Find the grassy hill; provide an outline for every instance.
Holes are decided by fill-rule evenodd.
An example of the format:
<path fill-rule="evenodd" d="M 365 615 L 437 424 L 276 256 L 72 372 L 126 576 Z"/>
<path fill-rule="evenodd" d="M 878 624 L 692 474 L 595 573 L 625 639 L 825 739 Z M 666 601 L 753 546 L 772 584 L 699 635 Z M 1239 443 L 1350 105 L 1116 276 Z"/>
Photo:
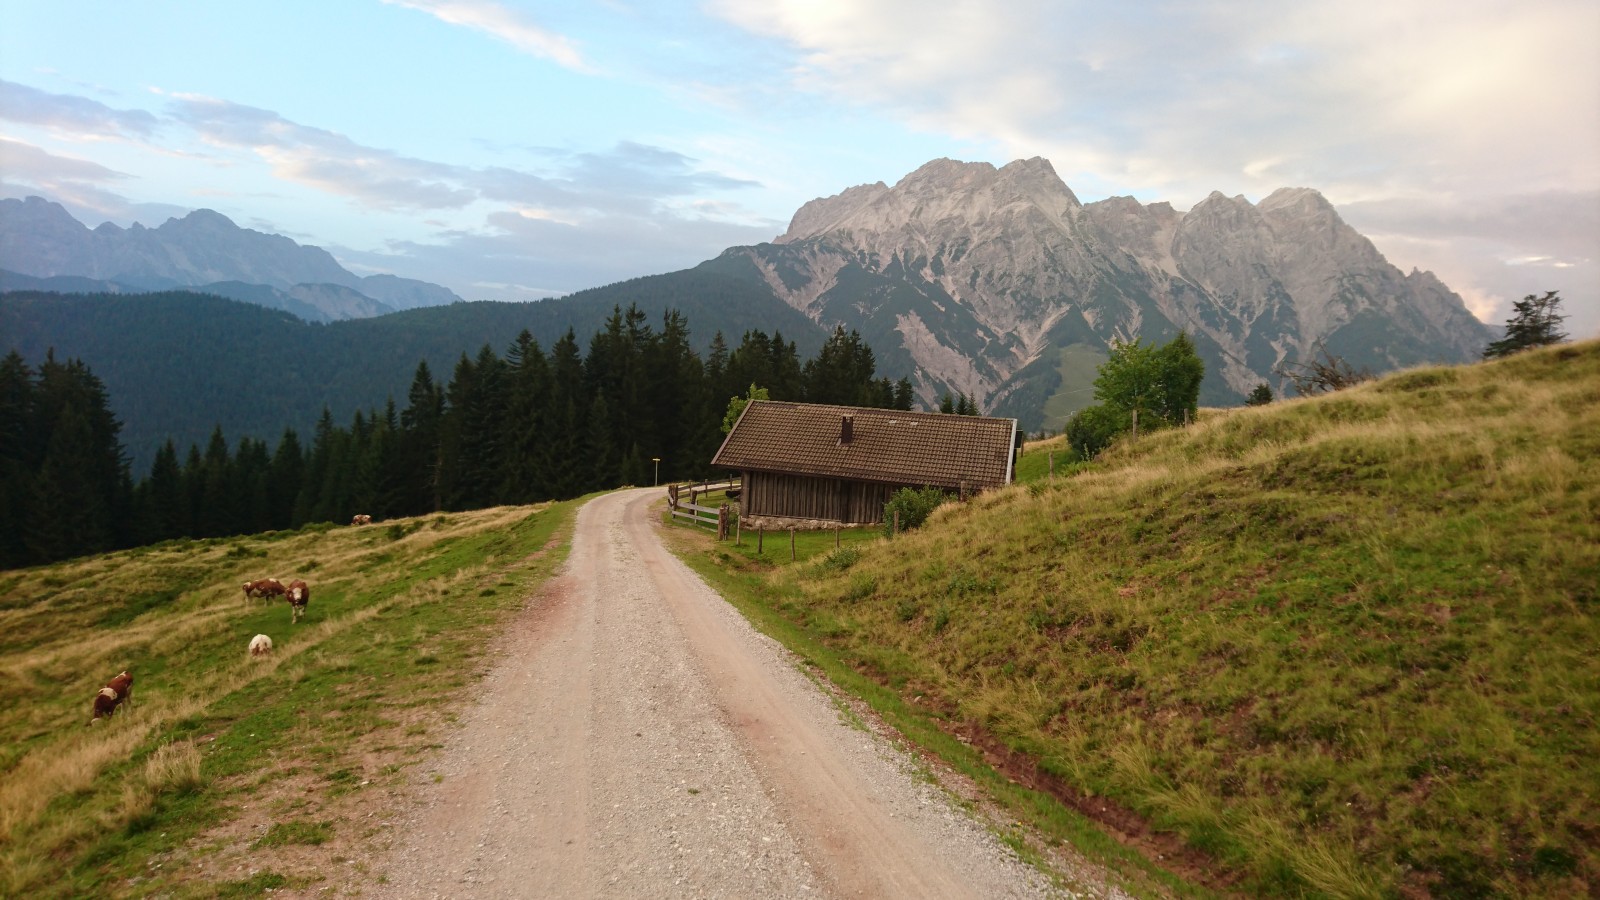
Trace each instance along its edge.
<path fill-rule="evenodd" d="M 1112 448 L 1100 461 L 941 509 L 923 530 L 772 571 L 748 595 L 793 643 L 809 642 L 890 690 L 909 732 L 921 715 L 1010 773 L 1118 832 L 1176 839 L 1204 882 L 1229 892 L 1283 896 L 1580 896 L 1600 892 L 1600 413 L 1600 342 L 1585 342 L 1473 366 L 1412 369 L 1335 395 L 1233 410 Z M 738 553 L 708 553 L 702 571 L 737 570 Z"/>
<path fill-rule="evenodd" d="M 482 673 L 484 648 L 504 619 L 561 560 L 574 503 L 398 520 L 363 528 L 318 526 L 233 539 L 170 543 L 0 575 L 0 779 L 0 897 L 216 897 L 257 895 L 272 887 L 314 891 L 333 873 L 355 872 L 368 842 L 394 812 L 392 801 L 447 728 L 448 707 Z M 287 603 L 243 602 L 242 582 L 268 576 L 305 579 L 313 588 L 306 619 L 291 627 Z M 123 668 L 134 674 L 133 706 L 87 728 L 94 692 Z M 257 632 L 271 636 L 276 650 L 268 659 L 249 659 L 246 645 Z"/>

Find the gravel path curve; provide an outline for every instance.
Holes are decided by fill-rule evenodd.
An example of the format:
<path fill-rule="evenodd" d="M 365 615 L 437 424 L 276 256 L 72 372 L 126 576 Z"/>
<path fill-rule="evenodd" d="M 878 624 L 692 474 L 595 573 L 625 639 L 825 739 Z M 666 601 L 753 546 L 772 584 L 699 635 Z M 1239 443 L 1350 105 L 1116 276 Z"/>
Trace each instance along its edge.
<path fill-rule="evenodd" d="M 380 897 L 907 897 L 1052 897 L 1051 885 L 917 773 L 912 760 L 876 735 L 848 725 L 830 699 L 800 671 L 783 648 L 757 631 L 661 545 L 649 508 L 661 498 L 657 489 L 606 494 L 581 508 L 567 566 L 517 621 L 516 632 L 441 755 L 438 781 L 420 785 L 421 802 L 400 829 L 387 858 L 374 861 L 385 879 L 371 891 Z"/>

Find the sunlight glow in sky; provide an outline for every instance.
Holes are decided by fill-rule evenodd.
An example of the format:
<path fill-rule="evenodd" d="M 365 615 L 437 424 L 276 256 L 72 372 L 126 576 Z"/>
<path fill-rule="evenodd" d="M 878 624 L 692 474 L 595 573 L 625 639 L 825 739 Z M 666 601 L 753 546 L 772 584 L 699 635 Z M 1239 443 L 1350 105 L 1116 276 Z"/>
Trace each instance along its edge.
<path fill-rule="evenodd" d="M 64 204 L 84 224 L 154 225 L 197 208 L 213 208 L 245 226 L 325 247 L 355 273 L 387 272 L 442 283 L 468 299 L 535 299 L 697 264 L 729 246 L 773 239 L 803 202 L 867 182 L 893 183 L 931 158 L 1006 161 L 1043 155 L 1084 202 L 1120 194 L 1187 208 L 1214 190 L 1258 200 L 1280 186 L 1316 187 L 1398 267 L 1433 269 L 1483 320 L 1499 324 L 1522 295 L 1560 289 L 1574 336 L 1600 334 L 1600 3 L 1587 0 L 1424 2 L 1348 0 L 1271 4 L 1160 2 L 1121 5 L 1053 0 L 959 3 L 900 0 L 545 3 L 484 0 L 384 0 L 226 5 L 175 3 L 42 4 L 0 0 L 0 197 L 40 195 Z"/>

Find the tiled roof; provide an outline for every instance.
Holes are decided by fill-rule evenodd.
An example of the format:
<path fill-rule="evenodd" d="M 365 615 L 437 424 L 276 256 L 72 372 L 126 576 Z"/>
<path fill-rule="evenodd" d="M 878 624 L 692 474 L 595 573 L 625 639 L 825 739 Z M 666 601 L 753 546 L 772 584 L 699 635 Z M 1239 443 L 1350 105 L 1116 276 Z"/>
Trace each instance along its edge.
<path fill-rule="evenodd" d="M 1016 425 L 1015 419 L 949 415 L 773 401 L 754 401 L 749 404 L 711 462 L 725 469 L 769 471 L 909 485 L 928 485 L 957 489 L 964 483 L 970 487 L 987 488 L 1004 484 L 1009 480 L 1011 448 Z M 852 418 L 850 441 L 840 441 L 843 418 Z"/>

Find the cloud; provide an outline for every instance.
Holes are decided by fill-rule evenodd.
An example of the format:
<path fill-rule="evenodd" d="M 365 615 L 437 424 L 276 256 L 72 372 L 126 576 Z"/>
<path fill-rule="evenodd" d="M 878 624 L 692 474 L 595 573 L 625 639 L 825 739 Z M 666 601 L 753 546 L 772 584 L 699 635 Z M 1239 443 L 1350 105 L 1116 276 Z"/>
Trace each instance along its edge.
<path fill-rule="evenodd" d="M 420 160 L 359 144 L 341 134 L 289 121 L 275 112 L 207 97 L 181 96 L 173 98 L 172 117 L 195 131 L 203 141 L 215 145 L 249 150 L 268 163 L 276 177 L 335 195 L 347 197 L 363 205 L 381 209 L 459 209 L 475 201 L 477 193 L 461 186 L 461 170 L 449 165 Z"/>
<path fill-rule="evenodd" d="M 427 13 L 444 22 L 482 32 L 511 45 L 521 52 L 550 60 L 575 71 L 586 72 L 589 68 L 570 39 L 525 21 L 515 12 L 489 0 L 383 0 L 388 4 Z"/>
<path fill-rule="evenodd" d="M 1212 190 L 1262 192 L 1287 184 L 1313 184 L 1331 195 L 1346 182 L 1372 195 L 1402 185 L 1465 188 L 1485 181 L 1541 187 L 1600 183 L 1600 59 L 1587 44 L 1600 28 L 1600 8 L 1582 0 L 1554 0 L 1512 5 L 1461 5 L 1444 14 L 1430 6 L 1371 0 L 1269 5 L 1210 2 L 1129 5 L 1116 11 L 1087 1 L 1023 0 L 997 7 L 963 4 L 934 8 L 904 0 L 822 3 L 782 0 L 759 5 L 716 0 L 713 11 L 754 33 L 786 42 L 796 52 L 790 82 L 854 105 L 878 106 L 943 134 L 999 139 L 1015 157 L 1047 154 L 1070 181 L 1103 181 L 1192 203 Z"/>
<path fill-rule="evenodd" d="M 174 98 L 173 118 L 193 129 L 204 141 L 216 145 L 247 149 L 269 164 L 276 176 L 378 209 L 459 210 L 479 201 L 598 214 L 654 215 L 663 209 L 670 198 L 760 186 L 755 182 L 698 169 L 693 158 L 664 148 L 626 141 L 605 152 L 545 153 L 550 160 L 547 174 L 506 167 L 477 168 L 418 159 L 357 143 L 344 135 L 292 122 L 274 112 L 216 99 L 190 96 Z"/>
<path fill-rule="evenodd" d="M 433 242 L 395 242 L 383 254 L 338 247 L 332 251 L 345 264 L 423 278 L 444 284 L 468 300 L 526 300 L 566 294 L 635 277 L 684 269 L 707 259 L 728 247 L 768 240 L 774 232 L 772 224 L 744 225 L 707 218 L 680 217 L 596 216 L 574 222 L 526 216 L 510 211 L 491 214 L 481 231 L 443 233 Z"/>
<path fill-rule="evenodd" d="M 48 93 L 22 84 L 0 80 L 0 119 L 80 135 L 100 137 L 148 137 L 159 128 L 160 122 L 153 114 L 143 110 L 118 110 L 86 97 Z"/>
<path fill-rule="evenodd" d="M 121 173 L 89 160 L 54 155 L 34 145 L 0 136 L 0 168 L 10 177 L 19 178 L 26 182 L 46 187 L 66 181 L 79 182 L 104 182 L 128 177 L 125 173 Z"/>
<path fill-rule="evenodd" d="M 1600 33 L 1600 6 L 1589 0 L 1532 0 L 1522 3 L 1408 4 L 1382 0 L 1326 0 L 1285 4 L 1241 4 L 1209 0 L 1109 6 L 1084 0 L 1019 0 L 1006 4 L 924 4 L 909 0 L 776 0 L 760 4 L 712 0 L 708 9 L 729 23 L 791 48 L 788 85 L 847 106 L 877 111 L 923 130 L 964 140 L 991 140 L 1008 159 L 1045 155 L 1081 197 L 1132 193 L 1186 207 L 1215 189 L 1260 197 L 1281 186 L 1318 187 L 1396 263 L 1431 268 L 1493 322 L 1526 292 L 1531 273 L 1558 275 L 1574 319 L 1600 331 L 1600 221 L 1600 55 L 1593 51 L 1593 35 Z"/>
<path fill-rule="evenodd" d="M 0 171 L 5 172 L 6 180 L 0 183 L 0 196 L 19 199 L 29 196 L 42 196 L 59 203 L 78 220 L 92 227 L 108 220 L 124 227 L 140 220 L 160 222 L 173 215 L 183 215 L 187 210 L 173 205 L 137 203 L 100 185 L 127 179 L 128 175 L 89 160 L 58 155 L 26 142 L 0 137 Z"/>

